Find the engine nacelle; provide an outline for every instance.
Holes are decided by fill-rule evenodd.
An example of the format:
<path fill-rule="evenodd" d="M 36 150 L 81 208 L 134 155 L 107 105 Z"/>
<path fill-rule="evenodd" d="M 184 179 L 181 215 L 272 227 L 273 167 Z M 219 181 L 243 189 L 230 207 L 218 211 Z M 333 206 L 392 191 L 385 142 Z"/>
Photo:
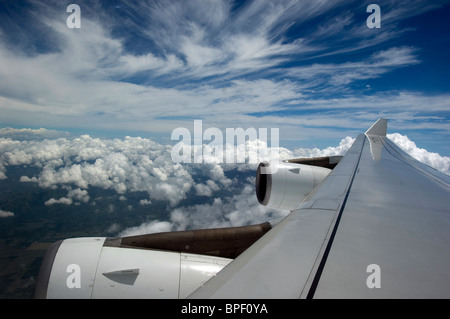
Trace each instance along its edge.
<path fill-rule="evenodd" d="M 108 244 L 108 238 L 77 238 L 64 240 L 54 244 L 48 251 L 43 261 L 36 286 L 35 298 L 81 298 L 85 299 L 96 298 L 185 298 L 229 263 L 232 259 L 211 256 L 156 250 L 117 247 Z"/>
<path fill-rule="evenodd" d="M 320 184 L 331 171 L 330 169 L 316 166 L 284 162 L 273 163 L 263 162 L 258 165 L 256 180 L 256 192 L 258 200 L 261 204 L 272 208 L 292 210 L 296 208 L 317 185 Z"/>

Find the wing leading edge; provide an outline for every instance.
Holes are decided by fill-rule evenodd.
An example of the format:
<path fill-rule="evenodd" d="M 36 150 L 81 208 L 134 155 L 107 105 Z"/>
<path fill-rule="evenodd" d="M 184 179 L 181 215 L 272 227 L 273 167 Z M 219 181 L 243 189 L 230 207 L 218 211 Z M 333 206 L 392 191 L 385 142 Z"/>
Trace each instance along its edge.
<path fill-rule="evenodd" d="M 364 134 L 359 135 L 348 152 L 322 184 L 305 199 L 297 208 L 253 245 L 189 297 L 196 298 L 446 298 L 450 297 L 450 277 L 447 273 L 450 266 L 450 195 L 450 177 L 414 160 L 386 138 L 387 121 L 381 118 Z M 378 284 L 372 285 L 374 279 Z"/>

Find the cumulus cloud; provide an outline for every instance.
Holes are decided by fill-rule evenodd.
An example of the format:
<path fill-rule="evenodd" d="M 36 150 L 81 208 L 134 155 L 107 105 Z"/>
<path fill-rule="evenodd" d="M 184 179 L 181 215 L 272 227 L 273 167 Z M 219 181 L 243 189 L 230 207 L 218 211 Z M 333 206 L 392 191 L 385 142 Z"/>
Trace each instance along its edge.
<path fill-rule="evenodd" d="M 116 234 L 121 228 L 120 224 L 116 223 L 114 223 L 107 229 L 107 233 L 112 234 Z"/>
<path fill-rule="evenodd" d="M 235 153 L 244 152 L 244 163 L 229 163 L 217 161 L 210 161 L 206 163 L 174 163 L 171 158 L 172 146 L 159 144 L 151 140 L 137 137 L 126 137 L 122 139 L 104 139 L 94 138 L 88 135 L 83 135 L 72 139 L 67 138 L 21 141 L 8 138 L 0 138 L 0 178 L 7 178 L 8 167 L 24 165 L 35 167 L 34 176 L 20 176 L 20 182 L 36 183 L 39 187 L 65 190 L 68 194 L 59 198 L 47 198 L 43 200 L 45 205 L 68 205 L 95 204 L 89 194 L 91 187 L 95 187 L 116 192 L 120 201 L 127 201 L 133 192 L 146 192 L 148 196 L 143 195 L 136 205 L 149 206 L 159 201 L 166 202 L 167 220 L 150 221 L 130 229 L 123 230 L 121 234 L 125 235 L 157 231 L 182 230 L 196 228 L 236 226 L 257 223 L 282 217 L 286 212 L 273 210 L 259 204 L 256 200 L 253 174 L 259 161 L 272 159 L 276 157 L 282 159 L 339 155 L 344 155 L 354 142 L 354 138 L 348 137 L 342 139 L 339 145 L 325 148 L 300 148 L 292 150 L 283 147 L 267 148 L 267 143 L 259 140 L 245 142 L 245 147 L 235 147 Z M 388 135 L 398 146 L 417 159 L 445 173 L 450 175 L 450 158 L 419 148 L 406 136 L 395 133 Z M 196 156 L 207 149 L 208 145 L 195 149 Z M 2 217 L 13 216 L 11 212 L 2 211 Z M 109 211 L 115 211 L 115 206 L 111 202 Z M 202 199 L 203 203 L 194 200 L 196 196 Z M 188 195 L 193 197 L 187 203 Z M 131 211 L 133 207 L 129 206 L 127 211 Z M 111 228 L 119 230 L 119 226 Z M 260 151 L 269 149 L 271 152 Z"/>
<path fill-rule="evenodd" d="M 3 180 L 7 178 L 6 174 L 5 176 L 6 169 L 4 165 L 0 162 L 0 180 Z"/>
<path fill-rule="evenodd" d="M 0 209 L 0 218 L 13 217 L 16 215 L 12 212 L 3 210 Z"/>
<path fill-rule="evenodd" d="M 152 202 L 146 199 L 141 199 L 143 200 L 140 200 L 139 204 L 142 206 L 148 205 L 152 204 L 150 203 Z"/>
<path fill-rule="evenodd" d="M 404 151 L 417 160 L 434 168 L 450 176 L 450 157 L 441 156 L 440 154 L 428 151 L 422 148 L 417 147 L 416 144 L 407 137 L 398 133 L 393 133 L 386 136 L 391 140 Z"/>
<path fill-rule="evenodd" d="M 176 205 L 195 184 L 191 175 L 183 165 L 171 162 L 170 151 L 171 147 L 158 144 L 148 139 L 126 137 L 112 140 L 94 138 L 84 135 L 77 138 L 71 139 L 62 138 L 53 140 L 35 141 L 19 141 L 8 139 L 0 139 L 0 178 L 6 178 L 7 165 L 30 165 L 40 168 L 39 173 L 35 176 L 22 176 L 19 181 L 26 182 L 36 182 L 42 188 L 56 188 L 60 186 L 69 186 L 73 188 L 65 198 L 47 200 L 46 204 L 51 205 L 57 203 L 71 205 L 74 201 L 87 202 L 89 197 L 87 191 L 89 187 L 99 187 L 103 189 L 111 189 L 122 195 L 127 192 L 144 191 L 149 193 L 150 199 L 163 200 L 169 200 L 171 205 Z"/>
<path fill-rule="evenodd" d="M 190 229 L 197 229 L 217 227 L 228 227 L 252 224 L 279 219 L 287 215 L 289 211 L 276 210 L 260 205 L 257 200 L 255 194 L 254 178 L 248 178 L 244 184 L 239 185 L 240 189 L 239 193 L 229 197 L 221 198 L 216 197 L 209 203 L 178 207 L 172 210 L 170 214 L 170 220 L 164 224 L 166 231 L 176 231 Z M 418 160 L 435 168 L 446 174 L 450 174 L 449 166 L 450 158 L 418 148 L 408 137 L 395 133 L 387 136 L 406 152 Z M 356 140 L 350 136 L 342 139 L 338 146 L 331 146 L 324 149 L 312 148 L 314 149 L 301 148 L 291 151 L 285 148 L 280 148 L 272 154 L 279 158 L 284 159 L 299 157 L 314 157 L 340 155 L 344 155 Z M 213 196 L 213 190 L 222 189 L 224 185 L 220 186 L 211 180 L 195 185 L 196 195 L 203 196 Z M 144 223 L 137 228 L 125 229 L 120 236 L 128 236 L 138 234 L 139 229 L 143 231 L 139 234 L 144 234 L 147 229 L 153 229 L 154 223 Z M 246 142 L 246 154 L 257 151 L 262 141 Z M 220 167 L 218 176 L 225 176 L 231 165 L 223 163 Z M 255 165 L 248 163 L 240 165 L 238 170 L 243 171 L 254 169 Z M 204 173 L 209 170 L 204 168 Z"/>
<path fill-rule="evenodd" d="M 221 188 L 226 189 L 232 186 L 233 180 L 228 177 L 226 172 L 237 167 L 234 163 L 206 163 L 187 165 L 180 163 L 174 163 L 171 158 L 172 145 L 162 145 L 148 139 L 127 137 L 113 140 L 93 138 L 88 135 L 83 135 L 74 139 L 61 138 L 52 140 L 34 141 L 18 141 L 10 139 L 0 139 L 0 171 L 5 179 L 8 165 L 31 165 L 39 168 L 39 173 L 34 176 L 21 176 L 20 181 L 37 183 L 40 187 L 55 189 L 59 187 L 71 187 L 67 196 L 57 199 L 53 198 L 46 201 L 46 205 L 61 204 L 71 205 L 76 202 L 86 202 L 90 199 L 86 191 L 91 187 L 97 187 L 114 190 L 121 196 L 127 192 L 146 191 L 150 198 L 140 202 L 141 205 L 149 204 L 153 200 L 165 200 L 173 207 L 186 198 L 187 193 L 193 188 L 198 196 L 210 196 Z M 249 163 L 249 154 L 257 151 L 259 141 L 246 143 L 246 148 L 235 147 L 235 153 L 245 159 L 244 163 L 238 165 L 240 170 L 255 169 L 257 162 Z"/>
<path fill-rule="evenodd" d="M 76 189 L 71 189 L 69 186 L 69 190 L 67 196 L 68 197 L 64 197 L 57 199 L 52 198 L 48 200 L 44 203 L 47 207 L 48 206 L 55 204 L 59 204 L 70 205 L 74 202 L 77 206 L 81 203 L 86 203 L 88 202 L 90 198 L 88 194 L 87 190 L 82 190 L 78 188 Z"/>
<path fill-rule="evenodd" d="M 151 232 L 156 232 L 162 229 L 165 231 L 179 231 L 189 229 L 198 229 L 213 228 L 230 227 L 261 223 L 268 221 L 279 219 L 287 215 L 289 212 L 285 210 L 276 210 L 260 205 L 256 198 L 255 193 L 254 178 L 249 178 L 243 186 L 239 193 L 225 198 L 214 198 L 211 203 L 199 204 L 175 208 L 170 213 L 170 220 L 165 222 L 153 221 L 148 223 L 144 223 L 137 227 L 128 228 L 121 232 L 119 236 L 129 236 Z"/>
<path fill-rule="evenodd" d="M 339 155 L 344 155 L 352 145 L 356 139 L 347 136 L 347 137 L 341 140 L 339 146 L 335 147 L 331 146 L 324 149 L 314 148 L 313 149 L 301 148 L 297 149 L 292 152 L 294 156 L 299 158 L 304 157 L 306 158 L 311 157 L 332 156 Z"/>
<path fill-rule="evenodd" d="M 162 232 L 167 232 L 172 230 L 172 226 L 170 222 L 164 221 L 156 221 L 158 220 L 148 223 L 142 224 L 138 226 L 129 228 L 119 234 L 120 237 L 131 236 L 135 235 L 146 234 Z"/>
<path fill-rule="evenodd" d="M 71 205 L 73 201 L 69 198 L 61 197 L 63 198 L 57 199 L 52 198 L 48 200 L 44 203 L 47 207 L 48 206 L 55 204 L 58 204 Z"/>
<path fill-rule="evenodd" d="M 204 183 L 197 184 L 195 185 L 196 195 L 201 196 L 212 196 L 213 192 L 218 190 L 221 188 L 212 180 L 208 180 L 205 185 Z"/>

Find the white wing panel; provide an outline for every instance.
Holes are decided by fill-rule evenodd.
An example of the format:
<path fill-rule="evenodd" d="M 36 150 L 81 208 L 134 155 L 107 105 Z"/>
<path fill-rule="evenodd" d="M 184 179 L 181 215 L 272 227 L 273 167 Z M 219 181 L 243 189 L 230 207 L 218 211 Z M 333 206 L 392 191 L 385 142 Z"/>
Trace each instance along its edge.
<path fill-rule="evenodd" d="M 450 278 L 448 274 L 450 263 L 450 204 L 448 177 L 414 160 L 405 154 L 390 141 L 384 137 L 371 138 L 363 151 L 361 160 L 341 222 L 315 293 L 314 298 L 450 298 Z M 374 264 L 377 268 L 376 272 L 372 269 Z M 379 288 L 373 285 L 376 280 Z"/>

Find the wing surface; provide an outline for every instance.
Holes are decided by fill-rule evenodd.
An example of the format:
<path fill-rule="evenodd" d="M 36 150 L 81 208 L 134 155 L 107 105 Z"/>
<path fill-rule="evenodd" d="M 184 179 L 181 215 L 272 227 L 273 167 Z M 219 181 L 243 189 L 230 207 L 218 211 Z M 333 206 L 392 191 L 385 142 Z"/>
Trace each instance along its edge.
<path fill-rule="evenodd" d="M 450 177 L 435 170 L 417 161 L 405 153 L 386 137 L 387 120 L 380 119 L 364 134 L 359 135 L 346 155 L 319 187 L 282 221 L 210 280 L 192 294 L 190 298 L 450 298 L 450 293 L 450 206 Z"/>

